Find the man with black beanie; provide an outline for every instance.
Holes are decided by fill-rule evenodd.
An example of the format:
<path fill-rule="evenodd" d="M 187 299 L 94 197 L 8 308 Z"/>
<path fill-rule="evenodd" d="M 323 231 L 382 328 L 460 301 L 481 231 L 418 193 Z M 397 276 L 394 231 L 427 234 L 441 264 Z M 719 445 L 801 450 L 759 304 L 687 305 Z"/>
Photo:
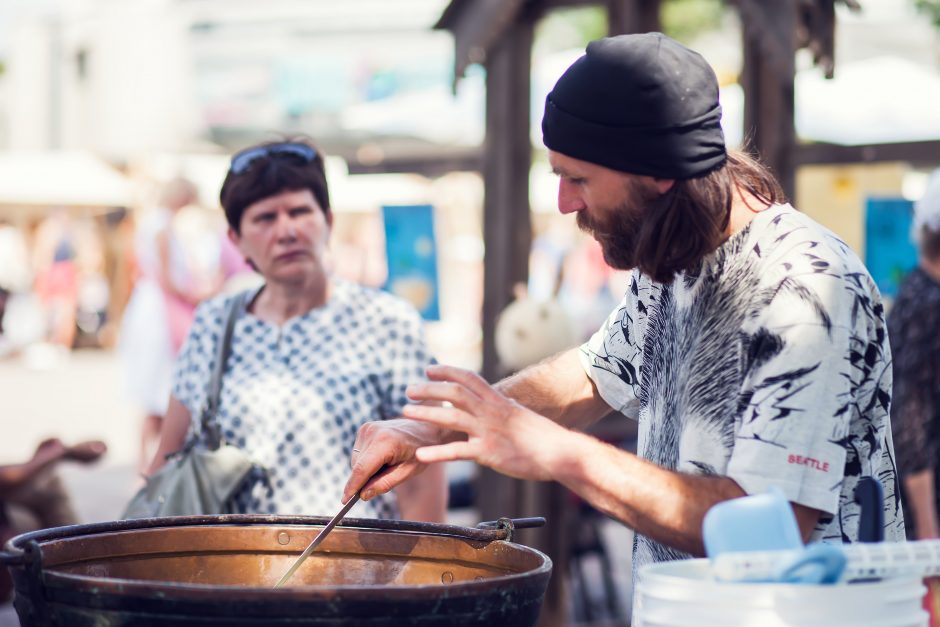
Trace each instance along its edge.
<path fill-rule="evenodd" d="M 468 458 L 517 478 L 559 481 L 598 508 L 637 531 L 633 566 L 703 554 L 702 521 L 709 508 L 723 500 L 778 488 L 791 503 L 805 541 L 857 541 L 860 512 L 852 493 L 861 477 L 874 477 L 884 488 L 884 539 L 904 539 L 890 428 L 891 361 L 881 300 L 875 284 L 855 254 L 835 235 L 785 203 L 777 182 L 763 167 L 745 155 L 725 150 L 716 76 L 701 56 L 660 33 L 612 37 L 592 42 L 547 96 L 542 127 L 550 162 L 560 178 L 558 202 L 561 213 L 576 213 L 577 224 L 597 239 L 610 266 L 633 270 L 627 294 L 591 340 L 491 387 L 476 374 L 443 365 L 428 369 L 430 382 L 409 389 L 409 398 L 430 403 L 405 406 L 403 420 L 366 424 L 360 431 L 345 497 L 351 496 L 384 463 L 392 467 L 364 486 L 364 499 L 381 492 L 433 462 Z M 578 431 L 614 410 L 639 420 L 638 456 L 622 451 Z"/>

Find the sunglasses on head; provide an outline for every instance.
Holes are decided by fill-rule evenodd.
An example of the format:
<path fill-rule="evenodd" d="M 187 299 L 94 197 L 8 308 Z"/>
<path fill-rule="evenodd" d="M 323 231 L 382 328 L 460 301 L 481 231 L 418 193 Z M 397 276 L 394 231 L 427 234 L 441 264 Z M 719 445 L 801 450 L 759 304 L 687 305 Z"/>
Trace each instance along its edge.
<path fill-rule="evenodd" d="M 280 156 L 296 157 L 304 164 L 312 162 L 317 156 L 317 150 L 305 144 L 292 142 L 279 143 L 249 148 L 233 155 L 230 165 L 230 173 L 237 175 L 247 171 L 258 159 Z"/>

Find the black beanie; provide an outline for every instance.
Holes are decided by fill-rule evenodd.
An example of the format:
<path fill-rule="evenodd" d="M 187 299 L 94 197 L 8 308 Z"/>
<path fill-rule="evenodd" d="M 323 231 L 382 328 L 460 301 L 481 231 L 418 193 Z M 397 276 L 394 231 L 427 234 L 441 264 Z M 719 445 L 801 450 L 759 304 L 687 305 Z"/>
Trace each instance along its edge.
<path fill-rule="evenodd" d="M 668 179 L 688 179 L 705 174 L 723 163 L 726 158 L 716 75 L 713 70 L 699 54 L 660 33 L 648 33 L 610 37 L 591 42 L 583 55 L 566 70 L 547 97 L 542 123 L 543 143 L 552 151 L 619 171 Z"/>

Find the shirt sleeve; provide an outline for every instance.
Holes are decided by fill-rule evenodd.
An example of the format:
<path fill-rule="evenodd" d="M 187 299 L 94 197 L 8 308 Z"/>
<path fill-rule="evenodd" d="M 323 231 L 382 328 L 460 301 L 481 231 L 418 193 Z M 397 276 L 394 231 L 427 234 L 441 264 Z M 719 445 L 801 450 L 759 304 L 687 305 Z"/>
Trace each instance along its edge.
<path fill-rule="evenodd" d="M 387 331 L 385 347 L 388 358 L 387 380 L 382 392 L 381 414 L 383 419 L 400 418 L 402 409 L 408 402 L 405 392 L 407 387 L 413 383 L 426 380 L 426 368 L 434 362 L 427 345 L 422 318 L 414 309 L 402 302 L 395 309 L 396 314 L 386 319 L 385 324 Z"/>
<path fill-rule="evenodd" d="M 207 301 L 197 307 L 193 323 L 175 363 L 172 390 L 172 395 L 185 406 L 194 422 L 199 420 L 207 401 L 209 380 L 215 359 L 215 347 L 218 340 L 222 325 L 221 315 L 222 309 L 216 301 Z"/>
<path fill-rule="evenodd" d="M 636 420 L 638 413 L 639 372 L 642 355 L 636 330 L 635 319 L 636 313 L 633 308 L 636 284 L 634 279 L 629 292 L 596 333 L 580 347 L 580 363 L 585 373 L 595 385 L 602 399 L 612 408 Z"/>
<path fill-rule="evenodd" d="M 882 456 L 891 386 L 890 356 L 882 311 L 876 290 L 867 275 L 848 275 L 817 258 L 811 263 L 767 284 L 755 296 L 754 305 L 744 326 L 743 383 L 734 435 L 735 441 L 726 473 L 748 493 L 762 492 L 773 486 L 783 491 L 788 500 L 832 514 L 838 511 L 842 484 L 846 474 L 863 475 L 863 465 Z"/>

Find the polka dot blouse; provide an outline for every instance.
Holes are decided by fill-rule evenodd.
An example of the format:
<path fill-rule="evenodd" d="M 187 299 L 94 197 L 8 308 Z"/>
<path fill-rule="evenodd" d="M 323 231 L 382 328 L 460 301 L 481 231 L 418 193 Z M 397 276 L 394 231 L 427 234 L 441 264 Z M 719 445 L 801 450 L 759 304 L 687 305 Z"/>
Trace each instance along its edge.
<path fill-rule="evenodd" d="M 351 450 L 359 427 L 367 421 L 397 418 L 406 402 L 405 387 L 425 378 L 425 369 L 431 362 L 418 313 L 408 304 L 389 294 L 334 278 L 328 303 L 278 325 L 263 321 L 243 309 L 237 317 L 221 395 L 219 422 L 226 440 L 244 449 L 268 471 L 257 475 L 235 499 L 235 510 L 240 513 L 334 515 L 341 505 L 342 489 L 349 475 Z M 176 364 L 173 394 L 189 411 L 196 426 L 203 411 L 229 296 L 212 299 L 199 306 L 194 323 Z M 354 505 L 350 517 L 393 518 L 399 513 L 393 493 Z"/>

